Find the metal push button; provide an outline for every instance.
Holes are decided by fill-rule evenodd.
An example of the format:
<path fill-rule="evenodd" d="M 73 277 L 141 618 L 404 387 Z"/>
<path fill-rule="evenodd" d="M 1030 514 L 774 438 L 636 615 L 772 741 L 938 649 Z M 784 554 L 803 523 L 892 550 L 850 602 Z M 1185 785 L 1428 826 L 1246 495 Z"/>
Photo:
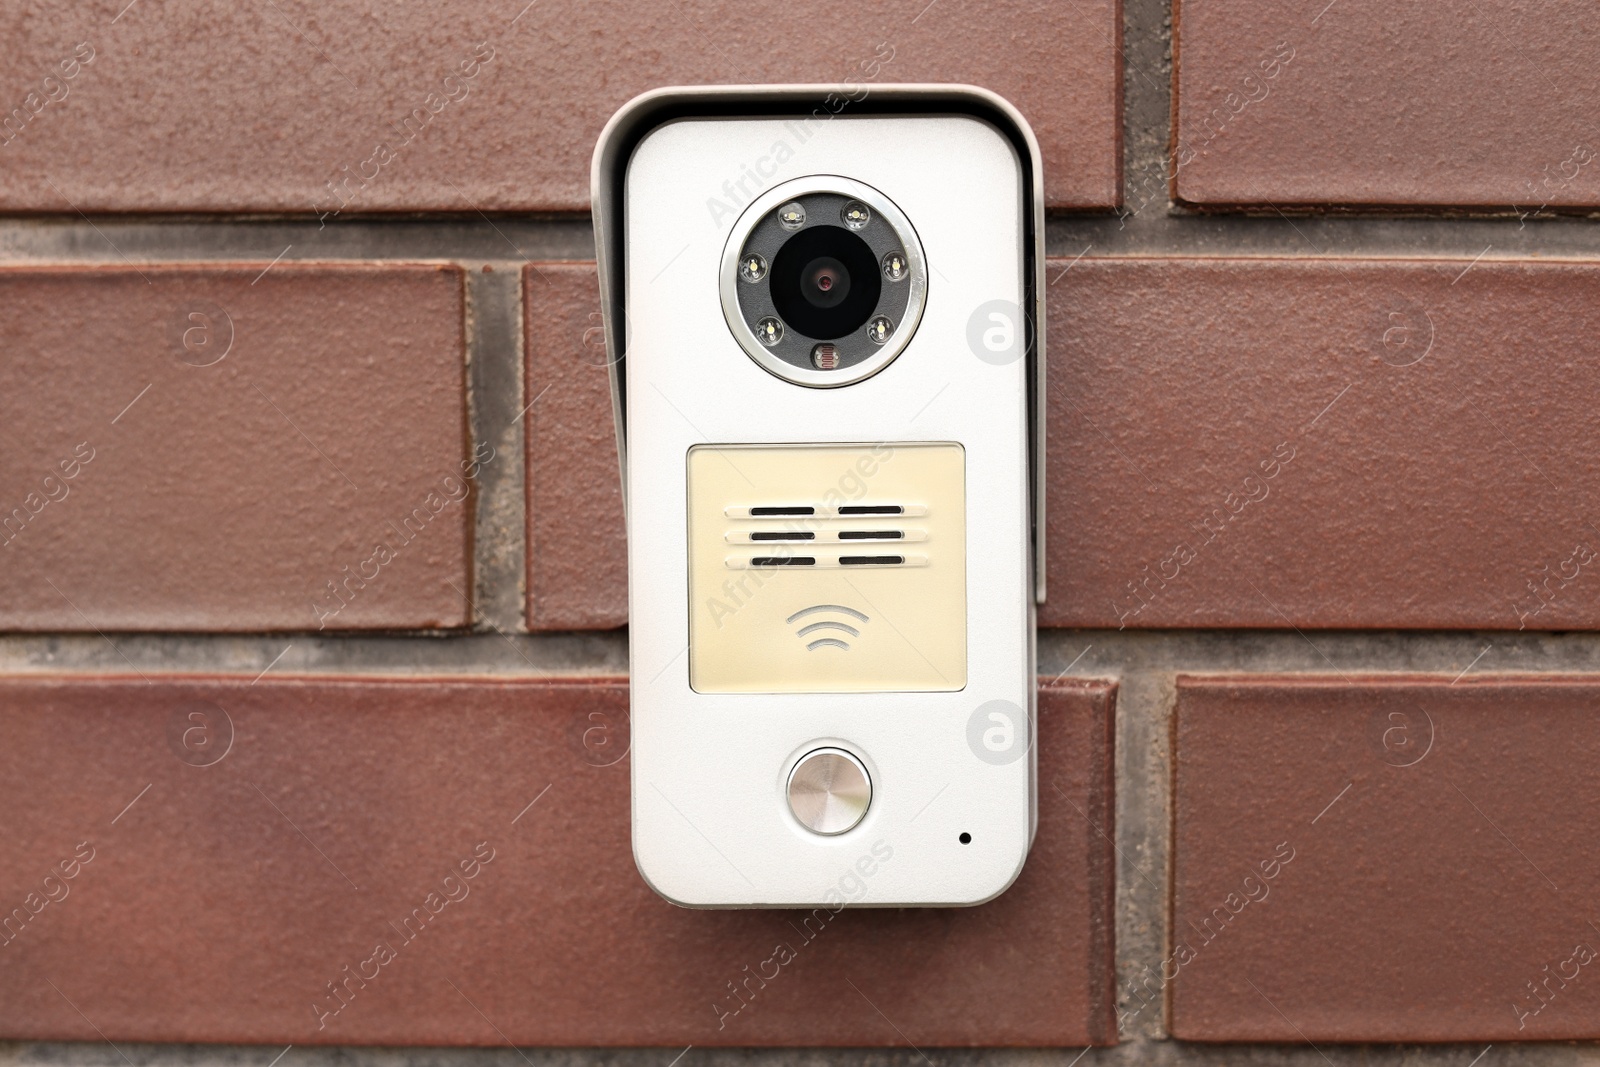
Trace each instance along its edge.
<path fill-rule="evenodd" d="M 788 778 L 787 792 L 790 808 L 800 823 L 813 832 L 824 835 L 837 835 L 850 830 L 862 820 L 871 802 L 872 786 L 865 767 L 850 753 L 834 748 L 821 748 L 808 753 L 799 760 Z"/>

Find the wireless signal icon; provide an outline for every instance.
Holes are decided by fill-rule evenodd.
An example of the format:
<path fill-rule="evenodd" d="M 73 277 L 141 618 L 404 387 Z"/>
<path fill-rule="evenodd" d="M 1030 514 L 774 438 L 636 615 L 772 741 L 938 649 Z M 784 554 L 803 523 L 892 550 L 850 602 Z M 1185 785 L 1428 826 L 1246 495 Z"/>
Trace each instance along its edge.
<path fill-rule="evenodd" d="M 835 648 L 846 651 L 850 650 L 850 639 L 860 637 L 860 628 L 848 622 L 831 619 L 821 619 L 801 624 L 795 635 L 805 643 L 808 651 L 816 651 L 821 648 Z M 799 610 L 785 620 L 790 624 L 794 624 L 810 616 L 832 613 L 842 615 L 864 624 L 870 620 L 868 616 L 854 609 L 840 605 L 818 604 Z"/>

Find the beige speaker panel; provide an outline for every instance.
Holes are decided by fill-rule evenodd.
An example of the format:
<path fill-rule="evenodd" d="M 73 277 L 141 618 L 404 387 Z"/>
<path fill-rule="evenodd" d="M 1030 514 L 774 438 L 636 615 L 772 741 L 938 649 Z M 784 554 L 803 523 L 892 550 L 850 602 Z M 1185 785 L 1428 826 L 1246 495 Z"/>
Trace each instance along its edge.
<path fill-rule="evenodd" d="M 958 443 L 879 443 L 854 445 L 707 445 L 691 448 L 687 459 L 690 614 L 690 684 L 700 693 L 834 693 L 958 691 L 966 687 L 965 453 Z"/>

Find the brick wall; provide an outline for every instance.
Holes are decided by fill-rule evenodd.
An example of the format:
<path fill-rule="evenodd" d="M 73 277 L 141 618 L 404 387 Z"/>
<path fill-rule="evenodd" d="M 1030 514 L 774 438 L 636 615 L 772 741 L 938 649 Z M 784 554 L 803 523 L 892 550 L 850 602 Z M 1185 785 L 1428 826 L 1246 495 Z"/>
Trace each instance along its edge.
<path fill-rule="evenodd" d="M 851 9 L 833 22 L 772 2 L 597 6 L 476 0 L 443 8 L 97 0 L 71 8 L 4 0 L 0 12 L 0 912 L 0 1054 L 8 1062 L 524 1061 L 578 1063 L 591 1045 L 626 1063 L 872 1062 L 1567 1063 L 1600 1035 L 1597 782 L 1600 602 L 1595 344 L 1600 317 L 1599 29 L 1554 0 L 903 2 Z M 665 83 L 845 80 L 976 82 L 1011 97 L 1040 135 L 1049 207 L 1050 598 L 1041 610 L 1040 835 L 1022 880 L 994 904 L 961 911 L 848 911 L 818 934 L 781 912 L 686 912 L 650 894 L 629 855 L 624 547 L 586 199 L 588 156 L 601 123 L 634 92 Z M 784 939 L 803 947 L 778 980 L 748 981 Z M 410 1055 L 339 1046 L 478 1046 Z"/>

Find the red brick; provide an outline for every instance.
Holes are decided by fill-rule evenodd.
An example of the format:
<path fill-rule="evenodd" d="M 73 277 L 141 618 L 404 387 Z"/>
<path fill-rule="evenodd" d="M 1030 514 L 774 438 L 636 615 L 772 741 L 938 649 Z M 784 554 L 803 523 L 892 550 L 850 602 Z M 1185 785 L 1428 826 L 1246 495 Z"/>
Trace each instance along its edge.
<path fill-rule="evenodd" d="M 525 417 L 528 558 L 527 621 L 533 630 L 600 629 L 624 626 L 627 621 L 627 562 L 620 475 L 596 275 L 593 263 L 547 263 L 530 266 L 524 274 L 527 367 L 524 404 L 530 406 Z"/>
<path fill-rule="evenodd" d="M 36 0 L 7 4 L 7 47 L 0 61 L 0 115 L 43 102 L 43 81 L 86 40 L 95 59 L 51 91 L 66 98 L 45 105 L 0 152 L 0 211 L 66 213 L 81 211 L 326 212 L 340 202 L 324 183 L 352 180 L 349 212 L 583 211 L 588 207 L 589 159 L 603 122 L 637 92 L 673 84 L 957 82 L 981 84 L 1010 98 L 1026 113 L 1044 145 L 1048 200 L 1057 208 L 1109 207 L 1117 203 L 1120 165 L 1120 12 L 1117 0 L 1089 0 L 1068 5 L 1012 0 L 977 7 L 899 0 L 791 32 L 793 6 L 768 0 L 697 5 L 523 5 L 471 0 L 445 10 L 290 0 L 254 7 L 139 3 L 117 16 L 125 0 L 65 12 Z M 443 80 L 471 61 L 480 42 L 494 51 L 475 73 L 446 101 Z M 409 144 L 401 124 L 432 94 L 439 109 Z M 376 153 L 387 141 L 393 158 Z"/>
<path fill-rule="evenodd" d="M 1080 262 L 1051 289 L 1050 598 L 1041 621 L 1056 626 L 1570 629 L 1600 626 L 1600 599 L 1587 589 L 1600 541 L 1583 502 L 1600 497 L 1600 476 L 1585 447 L 1600 429 L 1589 395 L 1590 338 L 1600 326 L 1600 264 L 1580 262 L 1124 259 Z"/>
<path fill-rule="evenodd" d="M 1294 5 L 1265 2 L 1211 3 L 1191 1 L 1175 5 L 1174 51 L 1176 59 L 1175 184 L 1178 198 L 1197 205 L 1373 205 L 1550 208 L 1600 206 L 1600 144 L 1594 139 L 1592 116 L 1600 107 L 1600 83 L 1591 75 L 1600 29 L 1553 0 L 1514 0 L 1467 6 L 1361 0 Z"/>
<path fill-rule="evenodd" d="M 0 1036 L 41 1039 L 365 1044 L 742 1045 L 1068 1045 L 1111 1041 L 1111 684 L 1078 681 L 1041 690 L 1040 828 L 1022 878 L 996 901 L 971 909 L 847 909 L 719 1031 L 715 1002 L 794 933 L 794 912 L 680 910 L 652 894 L 635 871 L 630 848 L 626 689 L 624 680 L 444 679 L 158 677 L 15 677 L 0 681 L 0 786 L 9 829 L 0 845 L 0 905 L 19 906 L 85 840 L 95 857 L 0 953 Z M 392 928 L 485 840 L 495 857 L 412 942 Z M 397 954 L 322 1030 L 312 1004 L 348 963 L 354 970 L 384 940 Z M 218 760 L 225 732 L 212 709 L 210 765 L 192 766 L 175 757 L 195 700 L 226 710 L 233 746 Z M 199 733 L 188 751 L 207 752 Z"/>
<path fill-rule="evenodd" d="M 466 452 L 462 275 L 457 268 L 434 266 L 329 266 L 263 262 L 239 265 L 0 269 L 0 520 L 0 628 L 16 630 L 295 630 L 461 626 L 469 620 L 463 591 L 469 591 L 473 497 L 450 501 L 406 543 L 393 529 L 453 476 L 459 477 Z M 381 541 L 395 553 L 363 589 L 359 574 Z M 331 581 L 350 591 L 343 607 L 326 586 Z"/>
<path fill-rule="evenodd" d="M 1171 952 L 1186 944 L 1191 952 L 1167 983 L 1174 1036 L 1205 1041 L 1417 1042 L 1593 1039 L 1600 1035 L 1600 962 L 1565 962 L 1600 950 L 1591 904 L 1600 885 L 1600 865 L 1592 845 L 1600 824 L 1591 796 L 1600 737 L 1593 710 L 1600 693 L 1600 676 L 1337 677 L 1179 677 L 1176 715 Z M 1244 879 L 1281 849 L 1294 854 L 1270 881 Z M 1560 970 L 1568 979 L 1553 978 L 1540 1000 L 1526 987 Z"/>
<path fill-rule="evenodd" d="M 1049 601 L 1040 611 L 1041 625 L 1069 627 L 1207 627 L 1582 629 L 1600 626 L 1600 600 L 1585 592 L 1600 538 L 1582 502 L 1600 497 L 1600 475 L 1584 447 L 1600 430 L 1590 398 L 1587 339 L 1600 330 L 1600 265 L 1589 262 L 1084 258 L 1050 266 Z M 547 597 L 537 625 L 552 629 L 615 624 L 627 610 L 622 544 L 585 535 L 616 527 L 609 491 L 616 479 L 604 378 L 570 356 L 556 361 L 570 408 L 541 444 L 543 473 L 531 500 L 535 523 L 569 522 L 549 574 L 538 557 L 530 583 Z M 578 332 L 598 304 L 594 292 L 573 281 L 568 305 L 537 303 L 529 321 L 576 353 Z M 590 544 L 599 563 L 586 573 L 565 560 Z M 540 369 L 530 375 L 530 389 L 558 379 Z M 1232 513 L 1227 495 L 1261 498 Z M 1194 554 L 1187 566 L 1175 567 L 1179 546 Z"/>

